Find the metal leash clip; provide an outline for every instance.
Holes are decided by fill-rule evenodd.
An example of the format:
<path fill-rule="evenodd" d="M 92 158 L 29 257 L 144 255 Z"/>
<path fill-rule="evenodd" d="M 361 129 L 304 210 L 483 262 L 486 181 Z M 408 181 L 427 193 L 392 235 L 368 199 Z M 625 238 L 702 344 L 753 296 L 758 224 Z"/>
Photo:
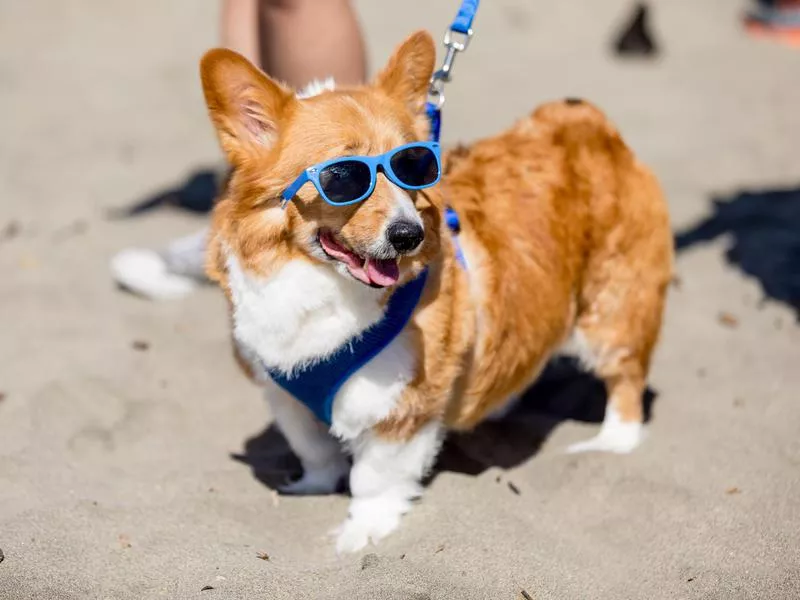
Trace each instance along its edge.
<path fill-rule="evenodd" d="M 446 49 L 445 57 L 440 69 L 434 72 L 431 78 L 428 94 L 428 102 L 437 108 L 441 108 L 445 101 L 444 90 L 444 85 L 452 79 L 452 70 L 457 54 L 466 50 L 473 35 L 473 31 L 470 27 L 466 34 L 450 29 L 447 30 L 444 37 L 444 45 Z"/>

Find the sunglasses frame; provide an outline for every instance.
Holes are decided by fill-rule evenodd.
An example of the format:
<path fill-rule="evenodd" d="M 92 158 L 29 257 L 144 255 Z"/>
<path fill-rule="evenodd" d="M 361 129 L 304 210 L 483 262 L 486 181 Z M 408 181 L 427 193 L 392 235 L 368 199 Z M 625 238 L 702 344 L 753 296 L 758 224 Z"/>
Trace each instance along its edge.
<path fill-rule="evenodd" d="M 302 186 L 309 182 L 313 183 L 319 194 L 328 204 L 335 206 L 346 206 L 358 203 L 369 197 L 376 187 L 378 170 L 380 169 L 388 180 L 401 188 L 409 190 L 418 190 L 434 186 L 440 181 L 442 173 L 440 147 L 438 143 L 421 141 L 402 145 L 376 156 L 351 156 L 339 157 L 316 164 L 304 170 L 282 194 L 281 208 L 285 208 L 286 204 L 293 199 Z M 328 198 L 319 181 L 319 177 L 322 170 L 334 164 L 348 161 L 356 161 L 367 165 L 370 171 L 370 184 L 367 191 L 358 198 L 344 202 L 335 202 Z M 431 151 L 435 158 L 438 172 L 435 180 L 429 184 L 418 186 L 411 186 L 399 180 L 391 166 L 391 160 L 397 153 L 412 148 L 424 148 Z"/>

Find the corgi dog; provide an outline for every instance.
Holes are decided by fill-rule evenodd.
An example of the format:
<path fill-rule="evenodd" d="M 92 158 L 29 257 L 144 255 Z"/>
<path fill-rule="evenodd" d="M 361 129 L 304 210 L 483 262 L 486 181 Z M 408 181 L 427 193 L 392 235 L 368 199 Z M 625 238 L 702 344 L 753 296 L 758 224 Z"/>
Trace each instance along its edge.
<path fill-rule="evenodd" d="M 601 112 L 583 100 L 571 99 L 545 104 L 500 135 L 451 152 L 440 161 L 436 144 L 426 143 L 430 129 L 424 107 L 436 49 L 428 32 L 417 32 L 401 44 L 371 84 L 340 89 L 328 81 L 300 95 L 273 80 L 232 50 L 213 49 L 201 59 L 202 84 L 210 116 L 233 172 L 214 212 L 208 239 L 207 272 L 229 299 L 235 353 L 246 374 L 263 386 L 275 421 L 303 465 L 302 477 L 284 487 L 286 494 L 332 493 L 348 474 L 351 505 L 335 541 L 338 552 L 356 551 L 394 531 L 423 489 L 420 482 L 431 468 L 447 430 L 466 430 L 502 411 L 534 381 L 549 359 L 569 342 L 577 344 L 583 361 L 606 384 L 609 400 L 598 436 L 570 448 L 625 453 L 637 446 L 643 434 L 643 392 L 672 273 L 673 245 L 665 199 L 654 176 L 637 160 Z M 337 361 L 343 349 L 368 345 L 366 357 L 332 384 L 315 367 Z M 461 219 L 459 237 L 453 238 L 444 217 L 447 206 Z M 313 374 L 298 393 L 292 385 L 307 368 Z M 375 347 L 367 338 L 387 328 L 391 330 Z M 313 403 L 328 395 L 327 414 Z"/>

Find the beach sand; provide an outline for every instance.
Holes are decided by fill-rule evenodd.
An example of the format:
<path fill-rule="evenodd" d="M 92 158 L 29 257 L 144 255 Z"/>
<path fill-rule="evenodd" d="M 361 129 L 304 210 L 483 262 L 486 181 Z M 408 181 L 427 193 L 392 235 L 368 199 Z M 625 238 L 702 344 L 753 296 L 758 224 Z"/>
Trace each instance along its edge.
<path fill-rule="evenodd" d="M 633 455 L 566 455 L 567 445 L 595 434 L 599 406 L 595 387 L 581 379 L 556 381 L 506 423 L 453 439 L 422 500 L 393 536 L 357 555 L 337 557 L 328 534 L 346 516 L 348 497 L 279 497 L 269 486 L 297 466 L 269 425 L 270 417 L 259 391 L 238 372 L 231 355 L 225 302 L 210 285 L 181 301 L 152 303 L 118 291 L 108 275 L 109 257 L 126 246 L 158 246 L 202 226 L 205 218 L 167 209 L 124 221 L 108 219 L 108 212 L 173 185 L 195 167 L 214 167 L 221 160 L 202 102 L 196 64 L 203 51 L 217 43 L 216 2 L 89 0 L 0 3 L 0 516 L 0 599 L 464 599 L 588 599 L 799 598 L 800 580 L 800 331 L 790 308 L 763 298 L 758 283 L 726 260 L 727 237 L 689 246 L 678 255 L 679 283 L 671 292 L 663 338 L 652 368 L 653 412 L 645 443 Z M 614 32 L 631 7 L 621 0 L 566 2 L 494 0 L 481 5 L 473 46 L 457 62 L 444 113 L 444 142 L 467 141 L 497 132 L 547 99 L 584 96 L 604 108 L 642 159 L 654 167 L 668 195 L 676 231 L 689 228 L 712 213 L 711 199 L 749 189 L 796 187 L 800 178 L 800 53 L 743 35 L 739 22 L 741 7 L 722 0 L 659 0 L 652 11 L 663 56 L 655 62 L 621 61 L 608 52 Z M 443 33 L 458 2 L 360 2 L 373 72 L 404 37 L 420 27 Z"/>

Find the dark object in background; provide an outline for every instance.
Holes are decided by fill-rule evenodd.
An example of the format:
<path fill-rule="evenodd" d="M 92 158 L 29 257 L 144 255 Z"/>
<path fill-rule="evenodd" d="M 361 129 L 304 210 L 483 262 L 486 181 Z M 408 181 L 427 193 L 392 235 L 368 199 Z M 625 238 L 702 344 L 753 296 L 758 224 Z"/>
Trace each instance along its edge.
<path fill-rule="evenodd" d="M 800 322 L 800 187 L 789 189 L 742 191 L 729 198 L 713 198 L 714 213 L 693 227 L 676 235 L 676 246 L 679 252 L 698 243 L 711 241 L 722 235 L 730 235 L 732 242 L 726 253 L 727 260 L 745 273 L 758 279 L 765 294 L 793 308 Z"/>
<path fill-rule="evenodd" d="M 171 206 L 202 214 L 210 212 L 221 186 L 227 179 L 228 174 L 226 169 L 220 168 L 216 169 L 201 169 L 194 172 L 179 186 L 167 189 L 125 208 L 114 209 L 110 210 L 110 217 L 116 219 L 127 218 L 141 214 L 162 206 Z"/>
<path fill-rule="evenodd" d="M 659 50 L 653 38 L 649 21 L 649 7 L 644 3 L 640 3 L 635 6 L 635 11 L 632 18 L 626 24 L 616 39 L 614 46 L 615 51 L 618 55 L 634 57 L 655 57 Z"/>

